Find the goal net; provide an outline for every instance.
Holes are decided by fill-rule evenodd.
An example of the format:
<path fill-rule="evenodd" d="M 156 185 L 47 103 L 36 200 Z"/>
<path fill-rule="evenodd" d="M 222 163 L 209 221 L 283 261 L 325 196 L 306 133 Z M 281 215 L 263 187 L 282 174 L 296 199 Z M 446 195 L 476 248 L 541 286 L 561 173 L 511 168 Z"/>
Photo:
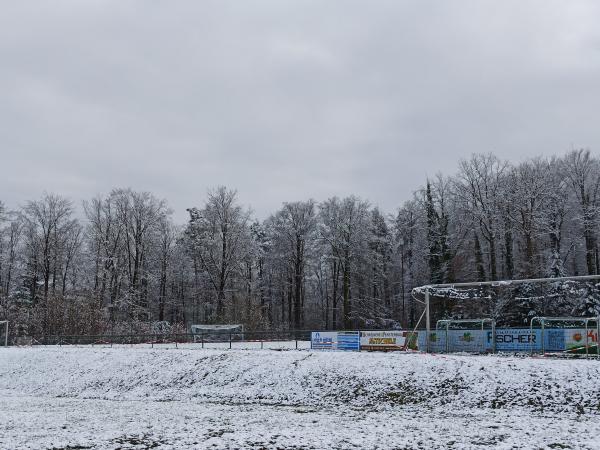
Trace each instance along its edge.
<path fill-rule="evenodd" d="M 220 342 L 232 340 L 236 340 L 239 341 L 244 339 L 244 327 L 240 324 L 195 324 L 190 327 L 194 342 L 207 341 Z"/>
<path fill-rule="evenodd" d="M 494 342 L 495 328 L 495 320 L 488 318 L 481 318 L 479 319 L 450 319 L 437 321 L 435 333 L 431 333 L 431 341 L 430 346 L 433 351 L 438 352 L 466 352 L 481 353 L 494 352 L 495 348 Z"/>
<path fill-rule="evenodd" d="M 0 345 L 4 346 L 8 346 L 8 321 L 0 321 Z"/>

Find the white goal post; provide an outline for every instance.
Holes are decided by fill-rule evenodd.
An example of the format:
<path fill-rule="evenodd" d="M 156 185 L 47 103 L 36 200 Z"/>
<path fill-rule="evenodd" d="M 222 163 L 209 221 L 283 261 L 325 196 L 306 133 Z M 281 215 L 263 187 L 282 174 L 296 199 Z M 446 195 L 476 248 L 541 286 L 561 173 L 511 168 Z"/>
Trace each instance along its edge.
<path fill-rule="evenodd" d="M 241 336 L 242 341 L 244 336 L 244 328 L 243 324 L 194 324 L 189 327 L 194 338 L 194 342 L 197 342 L 198 338 L 204 340 L 204 338 L 212 339 L 227 338 L 231 339 L 232 335 Z"/>
<path fill-rule="evenodd" d="M 4 332 L 4 346 L 8 346 L 8 321 L 4 320 L 6 321 L 0 321 L 0 336 L 2 336 L 2 333 L 1 331 L 3 328 Z"/>
<path fill-rule="evenodd" d="M 430 293 L 435 294 L 435 289 L 455 288 L 492 287 L 502 287 L 533 283 L 549 283 L 567 281 L 583 281 L 600 280 L 600 275 L 588 275 L 584 276 L 579 276 L 548 278 L 524 279 L 495 281 L 475 282 L 437 284 L 426 285 L 414 288 L 410 291 L 416 300 L 416 294 L 424 294 L 424 302 L 425 308 L 415 327 L 417 329 L 424 315 L 425 316 L 426 336 L 426 345 L 425 352 L 430 353 L 430 336 L 431 332 L 430 311 Z"/>

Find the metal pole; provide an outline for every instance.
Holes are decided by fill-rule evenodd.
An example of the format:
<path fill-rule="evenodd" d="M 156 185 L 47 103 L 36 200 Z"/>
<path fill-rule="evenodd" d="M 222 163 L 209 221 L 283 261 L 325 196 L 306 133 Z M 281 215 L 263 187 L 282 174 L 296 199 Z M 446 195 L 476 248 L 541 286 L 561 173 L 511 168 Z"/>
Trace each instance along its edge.
<path fill-rule="evenodd" d="M 537 317 L 535 317 L 531 319 L 530 324 L 530 337 L 529 335 L 530 343 L 530 352 L 532 356 L 534 352 L 533 335 L 533 324 L 536 318 Z"/>
<path fill-rule="evenodd" d="M 482 319 L 481 325 L 481 329 L 482 333 L 481 332 L 482 340 L 482 347 L 483 345 L 482 353 L 486 353 L 485 342 L 485 336 L 484 327 L 485 319 Z"/>
<path fill-rule="evenodd" d="M 596 342 L 597 358 L 600 358 L 600 317 L 597 317 L 596 320 L 597 326 L 596 333 L 597 331 L 596 338 Z"/>
<path fill-rule="evenodd" d="M 544 339 L 545 335 L 544 330 L 545 332 L 545 319 L 542 319 L 541 322 L 541 341 L 542 355 L 545 356 L 545 344 Z"/>
<path fill-rule="evenodd" d="M 589 346 L 588 327 L 588 320 L 590 319 L 586 319 L 585 322 L 585 326 L 586 344 L 586 359 L 590 358 L 589 357 Z"/>
<path fill-rule="evenodd" d="M 429 289 L 426 289 L 425 294 L 425 298 L 426 320 L 426 352 L 429 353 L 430 351 L 430 298 Z"/>
<path fill-rule="evenodd" d="M 449 353 L 449 339 L 448 335 L 449 333 L 449 329 L 450 321 L 447 321 L 446 324 L 446 331 L 445 335 L 446 345 L 446 353 Z"/>

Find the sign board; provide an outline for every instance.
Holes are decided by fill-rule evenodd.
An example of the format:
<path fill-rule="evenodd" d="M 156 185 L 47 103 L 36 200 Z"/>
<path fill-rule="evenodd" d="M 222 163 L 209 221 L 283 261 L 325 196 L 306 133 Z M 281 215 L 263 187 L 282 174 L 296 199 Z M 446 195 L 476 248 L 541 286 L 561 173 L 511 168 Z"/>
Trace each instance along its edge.
<path fill-rule="evenodd" d="M 541 349 L 541 331 L 533 329 L 533 334 L 529 328 L 517 329 L 509 328 L 496 328 L 495 333 L 495 337 L 496 351 L 529 351 L 539 349 Z M 488 330 L 486 339 L 488 343 L 492 343 L 492 332 Z"/>
<path fill-rule="evenodd" d="M 360 331 L 360 346 L 361 350 L 403 350 L 406 340 L 406 332 L 394 330 L 388 331 L 380 330 L 382 331 Z"/>
<path fill-rule="evenodd" d="M 435 352 L 458 352 L 462 351 L 470 352 L 493 351 L 492 343 L 495 338 L 495 349 L 499 352 L 540 352 L 542 348 L 542 330 L 538 328 L 532 330 L 528 328 L 496 328 L 494 337 L 491 330 L 447 330 L 438 330 L 430 332 L 430 351 Z M 545 328 L 543 335 L 543 351 L 554 352 L 568 351 L 573 352 L 585 352 L 586 340 L 586 330 L 582 328 Z M 587 344 L 591 352 L 595 352 L 598 339 L 596 328 L 587 328 Z M 426 341 L 425 333 L 420 333 L 419 338 L 419 345 L 425 349 Z"/>
<path fill-rule="evenodd" d="M 496 351 L 508 351 L 515 352 L 526 351 L 532 351 L 537 352 L 542 350 L 542 329 L 518 328 L 500 328 L 495 330 Z M 555 351 L 575 350 L 585 348 L 586 343 L 585 334 L 585 329 L 553 328 L 545 328 L 543 335 L 543 349 L 550 352 Z M 592 346 L 597 340 L 597 334 L 595 329 L 588 329 L 588 345 Z M 491 331 L 488 331 L 486 340 L 490 344 L 492 337 Z"/>
<path fill-rule="evenodd" d="M 446 340 L 445 331 L 432 331 L 429 336 L 429 340 L 430 350 L 435 353 L 440 353 L 446 351 Z M 427 336 L 425 332 L 421 332 L 418 336 L 418 344 L 419 348 L 424 349 L 426 348 L 426 336 Z"/>
<path fill-rule="evenodd" d="M 563 351 L 566 349 L 565 344 L 565 336 L 569 330 L 565 329 L 545 329 L 543 334 L 544 340 L 544 351 Z M 585 340 L 584 343 L 585 346 Z"/>
<path fill-rule="evenodd" d="M 337 341 L 337 332 L 311 332 L 311 348 L 319 350 L 334 350 L 334 345 Z"/>
<path fill-rule="evenodd" d="M 357 331 L 344 331 L 342 332 L 337 332 L 337 350 L 356 351 L 360 351 L 360 333 Z"/>
<path fill-rule="evenodd" d="M 332 350 L 355 351 L 360 351 L 360 336 L 358 331 L 349 331 L 337 332 L 311 332 L 311 348 L 317 350 Z"/>
<path fill-rule="evenodd" d="M 586 343 L 589 347 L 593 347 L 593 351 L 596 352 L 596 345 L 598 341 L 597 330 L 588 328 L 587 333 L 587 340 L 586 337 L 586 331 L 584 328 L 578 329 L 565 328 L 564 331 L 563 349 L 569 351 L 576 351 L 580 350 L 585 351 Z M 549 329 L 544 332 L 550 331 Z"/>
<path fill-rule="evenodd" d="M 484 352 L 492 349 L 490 344 L 488 347 L 486 340 L 486 331 L 479 329 L 472 330 L 456 329 L 447 330 L 448 350 L 452 352 Z M 442 333 L 439 329 L 437 333 Z"/>
<path fill-rule="evenodd" d="M 451 329 L 446 331 L 444 328 L 430 332 L 429 339 L 430 350 L 435 353 L 450 352 L 479 352 L 492 351 L 491 338 L 491 331 L 489 332 L 490 338 L 488 343 L 487 331 L 479 329 L 472 330 L 460 329 Z M 426 337 L 424 332 L 419 337 L 419 344 L 420 348 L 425 348 L 426 344 Z"/>

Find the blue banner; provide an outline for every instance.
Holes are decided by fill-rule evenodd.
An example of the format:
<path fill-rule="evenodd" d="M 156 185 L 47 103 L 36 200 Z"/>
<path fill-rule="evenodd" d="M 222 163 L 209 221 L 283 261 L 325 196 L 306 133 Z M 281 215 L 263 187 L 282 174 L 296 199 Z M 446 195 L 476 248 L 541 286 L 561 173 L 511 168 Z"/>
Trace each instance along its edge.
<path fill-rule="evenodd" d="M 311 332 L 311 348 L 315 350 L 331 350 L 354 351 L 360 351 L 360 333 L 357 331 L 347 331 L 335 332 L 328 331 L 326 332 Z"/>
<path fill-rule="evenodd" d="M 429 335 L 430 351 L 435 353 L 454 352 L 490 352 L 494 350 L 500 352 L 539 352 L 543 350 L 549 352 L 576 351 L 585 351 L 586 347 L 596 353 L 598 338 L 596 328 L 591 328 L 587 330 L 578 328 L 546 328 L 542 334 L 542 329 L 516 328 L 496 328 L 494 337 L 491 330 L 468 330 L 456 329 L 431 331 Z M 319 350 L 331 350 L 360 351 L 360 331 L 341 331 L 339 332 L 313 332 L 311 338 L 311 348 Z M 422 350 L 426 349 L 426 332 L 420 331 L 417 336 L 418 345 L 410 347 Z"/>
<path fill-rule="evenodd" d="M 337 332 L 337 350 L 354 351 L 360 351 L 360 333 L 357 331 L 349 331 L 345 332 Z"/>
<path fill-rule="evenodd" d="M 496 351 L 522 351 L 541 350 L 541 330 L 533 330 L 533 334 L 529 328 L 525 329 L 508 328 L 504 329 L 495 329 L 495 339 Z M 491 344 L 492 334 L 491 330 L 487 332 L 487 341 Z"/>

